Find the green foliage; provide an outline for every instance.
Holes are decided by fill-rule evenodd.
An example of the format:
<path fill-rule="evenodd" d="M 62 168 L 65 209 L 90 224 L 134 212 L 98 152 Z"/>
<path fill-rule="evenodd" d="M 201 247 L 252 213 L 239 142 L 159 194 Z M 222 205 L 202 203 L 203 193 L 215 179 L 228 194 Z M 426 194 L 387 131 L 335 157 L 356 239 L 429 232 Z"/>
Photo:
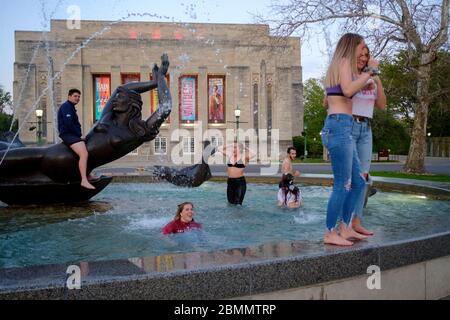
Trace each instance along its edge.
<path fill-rule="evenodd" d="M 323 152 L 323 148 L 321 140 L 320 132 L 324 124 L 324 121 L 327 115 L 327 112 L 323 105 L 325 93 L 320 81 L 317 79 L 308 79 L 304 85 L 304 121 L 307 128 L 305 131 L 307 141 L 308 157 L 321 157 Z M 304 137 L 294 137 L 294 143 L 299 151 L 298 154 L 303 156 L 304 152 Z"/>
<path fill-rule="evenodd" d="M 0 132 L 4 132 L 9 131 L 11 123 L 13 117 L 14 116 L 3 113 L 0 112 Z M 18 129 L 18 123 L 16 119 L 14 125 L 14 126 L 12 131 L 16 132 Z"/>
<path fill-rule="evenodd" d="M 12 99 L 10 93 L 5 91 L 0 85 L 0 132 L 2 132 L 9 131 L 11 123 L 13 116 L 5 113 L 7 107 L 10 107 L 12 104 Z M 13 131 L 17 131 L 17 119 L 13 128 Z"/>
<path fill-rule="evenodd" d="M 417 76 L 416 71 L 419 65 L 419 59 L 416 57 L 410 57 L 406 51 L 402 51 L 396 56 L 390 60 L 384 60 L 380 65 L 383 83 L 388 102 L 387 108 L 389 112 L 406 124 L 408 129 L 412 130 L 414 121 L 414 117 L 417 100 Z M 450 52 L 444 51 L 438 52 L 436 61 L 432 64 L 431 81 L 429 93 L 430 106 L 429 107 L 427 131 L 434 137 L 441 137 L 450 136 L 450 105 L 448 102 L 450 98 L 450 57 Z"/>
<path fill-rule="evenodd" d="M 373 146 L 373 152 L 375 153 L 384 149 L 389 149 L 391 154 L 398 154 L 405 155 L 409 152 L 410 138 L 407 128 L 407 125 L 403 122 L 395 118 L 393 114 L 390 112 L 375 110 L 374 117 L 372 122 Z"/>
<path fill-rule="evenodd" d="M 11 106 L 12 104 L 12 98 L 10 93 L 5 91 L 3 87 L 0 86 L 0 113 L 1 113 L 5 112 L 5 108 Z"/>
<path fill-rule="evenodd" d="M 317 140 L 317 137 L 315 141 L 314 142 L 314 138 L 310 139 L 308 135 L 307 138 L 307 146 L 308 154 L 307 158 L 321 158 L 323 153 L 323 146 L 321 142 L 321 140 Z M 297 150 L 297 157 L 299 158 L 304 156 L 304 144 L 305 138 L 301 136 L 293 137 L 293 139 L 294 146 Z"/>

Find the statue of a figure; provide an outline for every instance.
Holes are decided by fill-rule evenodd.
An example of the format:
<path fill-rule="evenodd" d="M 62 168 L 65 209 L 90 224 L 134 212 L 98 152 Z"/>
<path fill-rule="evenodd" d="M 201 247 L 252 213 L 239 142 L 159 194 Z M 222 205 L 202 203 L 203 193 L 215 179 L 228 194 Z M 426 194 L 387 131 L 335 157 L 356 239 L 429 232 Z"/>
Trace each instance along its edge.
<path fill-rule="evenodd" d="M 144 143 L 153 140 L 159 133 L 159 128 L 171 113 L 172 105 L 172 98 L 166 80 L 166 76 L 169 66 L 168 56 L 163 54 L 160 68 L 155 64 L 153 71 L 153 80 L 148 82 L 136 82 L 120 86 L 115 90 L 105 106 L 100 119 L 87 134 L 85 141 L 89 155 L 87 169 L 87 175 L 96 168 L 120 158 L 131 152 Z M 48 147 L 36 148 L 25 147 L 19 143 L 11 145 L 0 167 L 0 200 L 8 204 L 36 204 L 86 201 L 104 189 L 111 182 L 111 177 L 102 177 L 90 181 L 96 189 L 90 190 L 80 186 L 80 175 L 78 167 L 78 157 L 69 147 L 62 143 Z M 142 120 L 142 100 L 140 94 L 157 88 L 159 101 L 159 107 L 146 121 Z M 4 142 L 0 147 L 0 160 L 4 157 L 6 150 Z"/>

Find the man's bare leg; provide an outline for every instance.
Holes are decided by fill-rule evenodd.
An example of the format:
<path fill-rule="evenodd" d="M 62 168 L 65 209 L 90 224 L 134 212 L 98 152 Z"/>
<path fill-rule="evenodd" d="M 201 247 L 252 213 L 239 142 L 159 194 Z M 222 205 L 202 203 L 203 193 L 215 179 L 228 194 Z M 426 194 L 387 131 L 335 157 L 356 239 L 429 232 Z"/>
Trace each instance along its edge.
<path fill-rule="evenodd" d="M 75 144 L 71 145 L 71 149 L 79 156 L 79 167 L 81 178 L 81 186 L 88 189 L 94 190 L 95 188 L 93 185 L 89 183 L 86 172 L 88 172 L 87 171 L 88 152 L 84 141 Z"/>

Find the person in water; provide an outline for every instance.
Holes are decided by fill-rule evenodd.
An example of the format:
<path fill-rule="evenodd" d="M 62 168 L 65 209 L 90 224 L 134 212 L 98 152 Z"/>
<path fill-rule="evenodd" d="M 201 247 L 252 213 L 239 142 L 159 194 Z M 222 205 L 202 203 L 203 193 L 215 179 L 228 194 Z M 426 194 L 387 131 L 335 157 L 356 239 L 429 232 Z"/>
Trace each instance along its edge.
<path fill-rule="evenodd" d="M 240 144 L 235 142 L 231 145 L 225 145 L 221 147 L 218 147 L 217 151 L 226 155 L 229 159 L 227 164 L 228 168 L 227 172 L 228 176 L 227 187 L 227 197 L 230 204 L 238 205 L 242 205 L 246 192 L 246 180 L 244 174 L 246 166 L 252 158 L 256 156 L 252 151 L 247 148 L 245 148 Z"/>
<path fill-rule="evenodd" d="M 289 173 L 287 174 L 283 174 L 281 182 L 279 183 L 278 202 L 278 206 L 282 207 L 293 208 L 300 208 L 302 201 L 302 197 L 300 189 L 294 184 L 294 176 Z"/>
<path fill-rule="evenodd" d="M 167 224 L 162 230 L 163 234 L 166 235 L 172 234 L 183 233 L 190 230 L 197 229 L 202 229 L 202 224 L 195 222 L 193 218 L 194 214 L 194 205 L 190 202 L 185 202 L 177 206 L 178 208 L 174 220 Z"/>

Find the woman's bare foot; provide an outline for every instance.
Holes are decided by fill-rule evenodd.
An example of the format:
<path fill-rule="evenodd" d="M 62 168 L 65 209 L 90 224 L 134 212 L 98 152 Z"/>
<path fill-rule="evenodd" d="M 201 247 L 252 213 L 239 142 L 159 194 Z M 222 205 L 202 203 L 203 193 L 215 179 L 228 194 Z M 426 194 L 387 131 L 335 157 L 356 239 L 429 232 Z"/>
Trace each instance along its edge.
<path fill-rule="evenodd" d="M 341 224 L 340 231 L 340 235 L 345 239 L 349 239 L 364 240 L 368 238 L 368 236 L 361 234 L 357 232 L 351 227 L 347 227 L 343 224 Z"/>
<path fill-rule="evenodd" d="M 93 185 L 88 182 L 90 181 L 82 181 L 81 184 L 81 186 L 87 189 L 94 190 L 96 189 Z"/>
<path fill-rule="evenodd" d="M 353 228 L 357 233 L 368 236 L 373 236 L 374 234 L 375 233 L 366 229 L 361 225 L 353 225 Z"/>
<path fill-rule="evenodd" d="M 347 240 L 337 234 L 336 231 L 326 232 L 324 239 L 324 243 L 327 244 L 342 246 L 352 246 L 353 244 L 353 242 Z"/>
<path fill-rule="evenodd" d="M 373 236 L 374 234 L 373 232 L 366 229 L 361 225 L 361 221 L 360 217 L 356 216 L 355 216 L 352 222 L 352 226 L 355 231 L 361 234 L 368 236 Z"/>

